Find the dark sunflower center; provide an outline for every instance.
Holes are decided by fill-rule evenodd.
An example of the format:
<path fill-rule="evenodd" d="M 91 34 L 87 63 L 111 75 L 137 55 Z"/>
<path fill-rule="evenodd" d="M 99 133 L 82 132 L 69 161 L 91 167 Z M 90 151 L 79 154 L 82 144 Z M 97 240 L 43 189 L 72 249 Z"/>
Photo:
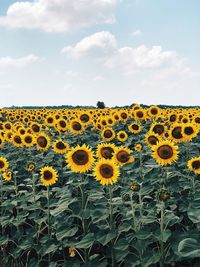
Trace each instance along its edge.
<path fill-rule="evenodd" d="M 52 172 L 51 172 L 48 170 L 44 171 L 44 172 L 43 176 L 45 180 L 51 180 L 53 176 Z"/>
<path fill-rule="evenodd" d="M 100 166 L 100 170 L 99 170 L 102 177 L 104 178 L 108 178 L 108 179 L 112 177 L 114 172 L 113 171 L 112 165 L 111 167 L 109 164 L 103 164 Z"/>
<path fill-rule="evenodd" d="M 2 169 L 5 165 L 5 164 L 1 159 L 0 161 L 0 169 Z"/>
<path fill-rule="evenodd" d="M 176 115 L 171 115 L 170 118 L 171 123 L 172 122 L 176 121 Z"/>
<path fill-rule="evenodd" d="M 111 159 L 112 157 L 112 155 L 114 151 L 111 147 L 103 147 L 101 150 L 101 155 L 106 159 Z"/>
<path fill-rule="evenodd" d="M 184 130 L 184 132 L 186 135 L 190 135 L 194 133 L 194 131 L 192 127 L 190 126 L 186 127 Z"/>
<path fill-rule="evenodd" d="M 45 137 L 41 136 L 37 138 L 37 141 L 38 145 L 42 147 L 43 148 L 45 148 L 47 145 L 47 139 Z"/>
<path fill-rule="evenodd" d="M 117 154 L 117 158 L 119 162 L 126 163 L 129 159 L 129 154 L 125 151 L 119 151 Z"/>
<path fill-rule="evenodd" d="M 120 138 L 125 138 L 125 134 L 123 133 L 121 133 L 120 136 Z"/>
<path fill-rule="evenodd" d="M 158 140 L 159 139 L 154 136 L 149 136 L 148 140 L 151 145 L 156 145 L 158 141 Z"/>
<path fill-rule="evenodd" d="M 81 129 L 81 124 L 78 122 L 74 122 L 72 126 L 72 128 L 76 131 L 82 130 Z"/>
<path fill-rule="evenodd" d="M 60 122 L 59 120 L 59 125 L 63 128 L 67 127 L 66 126 L 66 122 L 62 120 Z"/>
<path fill-rule="evenodd" d="M 23 128 L 21 131 L 20 129 L 20 134 L 23 135 L 25 134 L 25 130 Z"/>
<path fill-rule="evenodd" d="M 9 124 L 5 124 L 5 128 L 7 129 L 11 129 L 11 125 Z"/>
<path fill-rule="evenodd" d="M 32 124 L 32 130 L 35 132 L 39 132 L 40 131 L 40 127 L 38 125 L 34 124 L 33 126 Z"/>
<path fill-rule="evenodd" d="M 106 126 L 105 125 L 107 124 L 105 120 L 102 120 L 102 125 Z"/>
<path fill-rule="evenodd" d="M 20 136 L 16 136 L 15 135 L 14 140 L 17 144 L 21 144 L 22 142 L 22 141 Z"/>
<path fill-rule="evenodd" d="M 200 117 L 196 117 L 198 118 L 195 118 L 195 122 L 198 123 L 200 123 Z"/>
<path fill-rule="evenodd" d="M 122 119 L 126 119 L 127 118 L 127 114 L 126 113 L 122 113 L 121 115 Z"/>
<path fill-rule="evenodd" d="M 139 111 L 136 113 L 138 118 L 142 118 L 144 115 L 142 111 Z"/>
<path fill-rule="evenodd" d="M 170 159 L 173 155 L 173 150 L 171 146 L 167 145 L 163 145 L 159 147 L 157 151 L 158 154 L 160 158 L 165 159 Z"/>
<path fill-rule="evenodd" d="M 32 141 L 32 137 L 30 136 L 26 136 L 24 140 L 25 140 L 26 143 L 30 144 Z"/>
<path fill-rule="evenodd" d="M 172 131 L 172 136 L 176 139 L 181 139 L 183 137 L 181 133 L 181 127 L 179 126 L 177 127 L 175 127 Z"/>
<path fill-rule="evenodd" d="M 195 169 L 195 170 L 200 168 L 200 161 L 198 160 L 194 161 L 192 163 L 192 168 Z"/>
<path fill-rule="evenodd" d="M 158 111 L 156 108 L 152 108 L 151 111 L 152 114 L 155 115 L 159 112 Z"/>
<path fill-rule="evenodd" d="M 104 137 L 107 138 L 113 137 L 112 136 L 112 131 L 110 130 L 106 130 L 104 133 Z"/>
<path fill-rule="evenodd" d="M 138 130 L 139 128 L 140 127 L 136 124 L 133 124 L 132 127 L 133 130 Z"/>
<path fill-rule="evenodd" d="M 86 114 L 84 114 L 80 116 L 80 120 L 83 122 L 88 122 L 89 120 L 89 116 Z"/>
<path fill-rule="evenodd" d="M 56 142 L 56 147 L 61 150 L 66 148 L 65 144 L 61 141 L 60 140 L 57 144 Z"/>
<path fill-rule="evenodd" d="M 160 135 L 164 132 L 164 126 L 162 125 L 155 125 L 153 129 L 154 132 Z"/>
<path fill-rule="evenodd" d="M 52 119 L 51 117 L 47 119 L 48 124 L 49 123 L 53 123 L 53 117 Z"/>
<path fill-rule="evenodd" d="M 73 160 L 75 164 L 80 165 L 84 165 L 88 163 L 89 159 L 88 153 L 86 151 L 82 150 L 78 150 L 74 152 L 72 156 L 72 160 Z"/>

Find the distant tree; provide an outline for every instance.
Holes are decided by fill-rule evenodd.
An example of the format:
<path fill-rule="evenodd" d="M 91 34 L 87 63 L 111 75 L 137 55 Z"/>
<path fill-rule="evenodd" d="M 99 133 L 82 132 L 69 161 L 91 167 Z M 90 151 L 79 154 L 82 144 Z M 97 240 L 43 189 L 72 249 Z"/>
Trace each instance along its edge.
<path fill-rule="evenodd" d="M 102 109 L 106 108 L 105 107 L 105 106 L 104 102 L 98 101 L 97 104 L 97 108 Z"/>

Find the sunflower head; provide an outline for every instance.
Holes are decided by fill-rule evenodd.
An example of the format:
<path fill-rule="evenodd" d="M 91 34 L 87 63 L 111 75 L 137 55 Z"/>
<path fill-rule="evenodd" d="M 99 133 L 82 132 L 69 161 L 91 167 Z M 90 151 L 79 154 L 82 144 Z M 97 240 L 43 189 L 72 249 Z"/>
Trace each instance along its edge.
<path fill-rule="evenodd" d="M 101 185 L 107 185 L 115 183 L 118 181 L 118 178 L 120 174 L 119 167 L 113 160 L 103 158 L 99 160 L 95 165 L 93 173 L 96 180 L 99 181 Z"/>
<path fill-rule="evenodd" d="M 134 148 L 135 148 L 135 151 L 139 151 L 138 152 L 142 150 L 143 147 L 142 144 L 138 143 L 139 144 L 136 144 Z"/>
<path fill-rule="evenodd" d="M 46 134 L 42 133 L 38 135 L 37 134 L 36 141 L 37 149 L 40 150 L 48 150 L 48 149 L 50 145 L 50 139 Z"/>
<path fill-rule="evenodd" d="M 200 157 L 196 157 L 191 159 L 190 159 L 187 164 L 188 168 L 194 172 L 194 173 L 199 174 L 200 174 Z"/>
<path fill-rule="evenodd" d="M 85 145 L 75 147 L 70 150 L 67 154 L 66 157 L 66 161 L 68 165 L 69 168 L 74 172 L 79 172 L 81 173 L 86 172 L 90 170 L 94 162 L 94 155 L 92 149 L 84 144 Z"/>
<path fill-rule="evenodd" d="M 118 165 L 122 166 L 124 165 L 135 161 L 135 158 L 129 154 L 133 153 L 132 152 L 131 150 L 125 147 L 119 146 L 121 147 L 117 147 L 113 157 L 113 159 Z"/>
<path fill-rule="evenodd" d="M 58 179 L 58 175 L 56 171 L 55 171 L 53 167 L 47 166 L 43 167 L 40 171 L 40 178 L 42 182 L 45 186 L 49 186 L 55 184 Z"/>
<path fill-rule="evenodd" d="M 128 138 L 128 134 L 124 131 L 119 131 L 117 134 L 117 139 L 122 142 L 126 141 Z"/>
<path fill-rule="evenodd" d="M 3 172 L 2 176 L 4 180 L 9 181 L 13 178 L 13 172 L 10 170 L 6 170 L 8 171 Z"/>
<path fill-rule="evenodd" d="M 114 144 L 108 143 L 99 143 L 97 147 L 97 151 L 96 156 L 99 158 L 111 159 L 112 158 L 116 148 Z"/>
<path fill-rule="evenodd" d="M 165 165 L 169 164 L 170 165 L 177 160 L 178 156 L 178 147 L 172 142 L 165 140 L 167 141 L 161 141 L 156 144 L 158 145 L 153 146 L 152 149 L 153 150 L 152 155 L 153 157 L 159 165 Z"/>
<path fill-rule="evenodd" d="M 58 140 L 56 140 L 53 145 L 53 149 L 55 153 L 60 154 L 65 154 L 69 149 L 69 144 L 65 142 L 60 139 Z"/>
<path fill-rule="evenodd" d="M 105 127 L 107 128 L 104 128 L 101 134 L 103 140 L 108 141 L 110 141 L 114 139 L 115 137 L 115 133 L 113 129 L 109 127 Z"/>
<path fill-rule="evenodd" d="M 35 163 L 31 162 L 30 161 L 27 165 L 27 171 L 31 172 L 35 170 L 36 167 Z"/>
<path fill-rule="evenodd" d="M 4 157 L 0 157 L 0 172 L 4 172 L 6 169 L 7 171 L 7 169 L 9 165 L 9 164 L 6 158 Z"/>

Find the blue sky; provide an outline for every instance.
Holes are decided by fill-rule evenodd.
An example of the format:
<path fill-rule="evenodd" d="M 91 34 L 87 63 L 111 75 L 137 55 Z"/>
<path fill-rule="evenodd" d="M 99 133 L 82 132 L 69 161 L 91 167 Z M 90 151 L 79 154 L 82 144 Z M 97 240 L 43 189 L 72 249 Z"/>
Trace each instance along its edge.
<path fill-rule="evenodd" d="M 81 105 L 95 105 L 98 100 L 104 101 L 107 106 L 124 105 L 133 103 L 156 104 L 189 105 L 198 105 L 200 93 L 199 87 L 200 83 L 200 20 L 199 16 L 200 4 L 199 0 L 167 0 L 62 0 L 42 0 L 28 1 L 0 0 L 0 75 L 1 107 L 15 105 L 60 105 L 64 104 Z"/>

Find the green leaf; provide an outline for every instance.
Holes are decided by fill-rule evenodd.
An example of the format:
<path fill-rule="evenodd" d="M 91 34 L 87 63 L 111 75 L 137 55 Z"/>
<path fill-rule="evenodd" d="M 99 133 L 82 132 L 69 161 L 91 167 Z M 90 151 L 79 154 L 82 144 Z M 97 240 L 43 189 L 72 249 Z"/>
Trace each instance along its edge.
<path fill-rule="evenodd" d="M 183 257 L 187 257 L 192 258 L 199 257 L 200 255 L 200 242 L 193 238 L 186 238 L 180 242 L 178 246 L 178 250 L 179 254 Z"/>
<path fill-rule="evenodd" d="M 200 209 L 196 208 L 191 206 L 188 210 L 187 213 L 190 220 L 194 223 L 199 223 L 200 221 Z"/>
<path fill-rule="evenodd" d="M 103 233 L 103 231 L 99 231 L 96 236 L 96 241 L 98 241 L 100 243 L 104 246 L 109 243 L 112 239 L 114 239 L 117 235 L 116 231 L 112 230 L 108 232 L 104 231 Z"/>
<path fill-rule="evenodd" d="M 95 239 L 94 238 L 94 234 L 92 233 L 87 234 L 84 238 L 83 236 L 83 239 L 74 246 L 77 248 L 89 248 L 93 243 Z"/>
<path fill-rule="evenodd" d="M 59 241 L 66 237 L 71 237 L 75 235 L 78 230 L 78 227 L 75 227 L 68 230 L 68 228 L 66 227 L 59 229 L 56 234 L 57 240 L 59 240 Z"/>

